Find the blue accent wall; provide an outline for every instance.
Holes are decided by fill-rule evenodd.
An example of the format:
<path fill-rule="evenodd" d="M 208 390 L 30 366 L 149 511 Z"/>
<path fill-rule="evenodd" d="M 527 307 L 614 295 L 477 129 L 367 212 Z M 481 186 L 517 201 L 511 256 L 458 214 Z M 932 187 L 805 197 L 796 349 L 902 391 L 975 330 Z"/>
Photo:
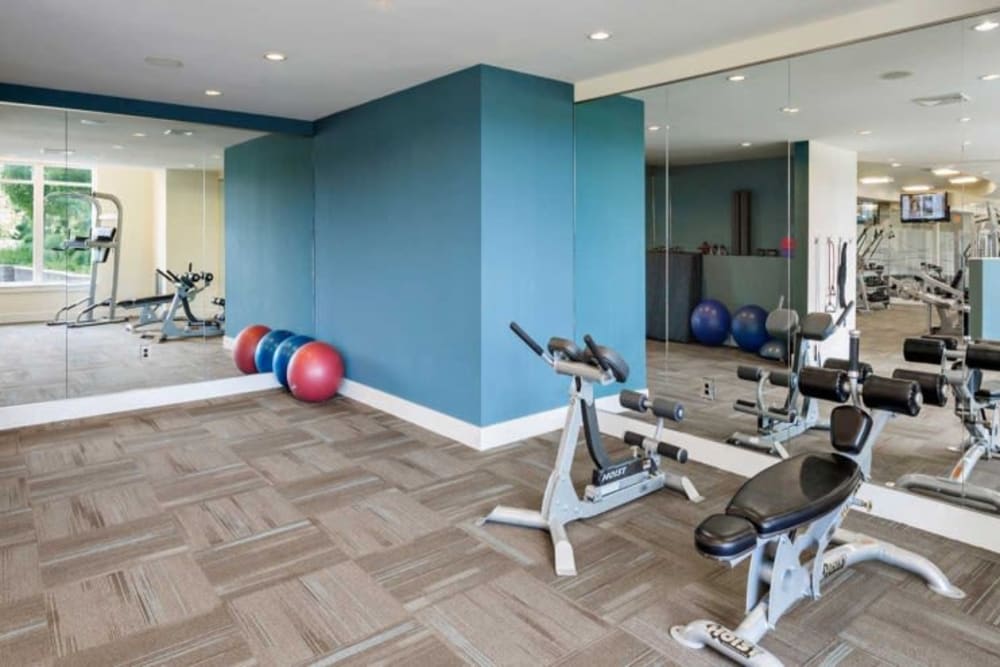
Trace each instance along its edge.
<path fill-rule="evenodd" d="M 480 423 L 481 408 L 480 255 L 481 236 L 480 157 L 480 68 L 471 68 L 337 114 L 319 122 L 314 140 L 316 199 L 316 335 L 344 349 L 348 378 L 472 423 Z"/>
<path fill-rule="evenodd" d="M 569 84 L 490 67 L 481 68 L 482 81 L 482 275 L 481 339 L 482 343 L 482 424 L 496 423 L 565 404 L 567 378 L 554 375 L 507 327 L 514 319 L 543 344 L 550 336 L 573 337 L 573 88 Z"/>
<path fill-rule="evenodd" d="M 789 182 L 787 157 L 773 158 L 672 167 L 669 171 L 669 185 L 672 215 L 671 246 L 679 246 L 685 250 L 694 251 L 704 242 L 731 246 L 732 193 L 737 190 L 751 190 L 751 248 L 778 248 L 781 238 L 785 236 L 788 223 Z"/>
<path fill-rule="evenodd" d="M 576 196 L 575 247 L 575 282 L 574 286 L 577 340 L 588 332 L 598 341 L 616 349 L 630 365 L 631 373 L 627 387 L 646 387 L 645 356 L 645 220 L 644 109 L 641 101 L 622 97 L 612 97 L 578 104 L 575 108 Z M 611 394 L 621 387 L 605 387 L 600 393 Z"/>
<path fill-rule="evenodd" d="M 227 333 L 233 336 L 247 325 L 259 323 L 275 328 L 283 328 L 311 335 L 314 329 L 313 288 L 313 176 L 311 139 L 282 135 L 269 135 L 228 148 L 225 153 L 225 226 Z"/>

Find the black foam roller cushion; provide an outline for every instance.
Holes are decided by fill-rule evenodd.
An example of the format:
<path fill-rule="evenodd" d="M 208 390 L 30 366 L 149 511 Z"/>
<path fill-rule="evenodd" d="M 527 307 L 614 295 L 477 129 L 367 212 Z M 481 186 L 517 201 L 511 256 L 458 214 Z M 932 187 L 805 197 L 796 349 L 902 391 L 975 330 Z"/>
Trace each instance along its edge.
<path fill-rule="evenodd" d="M 829 358 L 822 363 L 824 368 L 848 371 L 851 363 L 848 359 L 836 358 Z M 861 362 L 859 365 L 859 380 L 863 383 L 866 378 L 874 373 L 873 367 L 868 362 Z"/>
<path fill-rule="evenodd" d="M 652 411 L 655 416 L 678 422 L 682 421 L 684 417 L 684 409 L 682 403 L 668 399 L 656 398 L 652 404 Z"/>
<path fill-rule="evenodd" d="M 741 365 L 737 369 L 737 375 L 739 379 L 754 382 L 758 382 L 765 372 L 763 368 L 757 366 Z"/>
<path fill-rule="evenodd" d="M 645 412 L 646 398 L 643 394 L 629 390 L 624 390 L 620 392 L 619 399 L 621 406 L 640 413 Z"/>
<path fill-rule="evenodd" d="M 922 393 L 918 383 L 911 380 L 888 378 L 880 376 L 872 376 L 865 382 L 863 396 L 865 405 L 872 409 L 879 409 L 912 416 L 919 414 L 922 403 Z"/>
<path fill-rule="evenodd" d="M 798 383 L 799 389 L 803 395 L 814 398 L 842 403 L 850 397 L 848 377 L 846 372 L 835 369 L 827 369 L 815 367 L 804 367 L 799 372 Z"/>
<path fill-rule="evenodd" d="M 919 338 L 907 338 L 904 342 L 903 348 L 904 358 L 907 361 L 917 363 L 940 364 L 944 353 L 946 349 L 946 344 L 942 339 Z"/>
<path fill-rule="evenodd" d="M 946 378 L 940 373 L 923 372 L 904 369 L 896 369 L 893 373 L 893 378 L 917 382 L 920 387 L 924 404 L 942 407 L 948 403 L 948 384 Z"/>
<path fill-rule="evenodd" d="M 970 344 L 966 350 L 966 365 L 971 368 L 976 368 L 991 371 L 1000 371 L 1000 345 L 996 344 L 981 344 Z"/>

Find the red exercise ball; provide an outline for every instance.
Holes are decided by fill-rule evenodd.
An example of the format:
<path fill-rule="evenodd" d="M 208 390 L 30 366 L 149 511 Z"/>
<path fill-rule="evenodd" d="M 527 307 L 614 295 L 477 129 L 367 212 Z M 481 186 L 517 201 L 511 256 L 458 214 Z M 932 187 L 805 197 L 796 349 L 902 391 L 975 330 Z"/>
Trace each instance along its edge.
<path fill-rule="evenodd" d="M 336 349 L 324 342 L 314 341 L 302 346 L 294 353 L 288 365 L 287 373 L 288 385 L 291 392 L 298 399 L 309 402 L 319 402 L 327 400 L 335 395 L 341 383 L 344 372 L 343 360 Z"/>
<path fill-rule="evenodd" d="M 235 364 L 240 371 L 246 374 L 253 374 L 258 372 L 255 362 L 255 355 L 258 344 L 263 337 L 270 332 L 270 328 L 263 325 L 250 325 L 242 330 L 235 339 L 233 349 L 233 357 Z"/>

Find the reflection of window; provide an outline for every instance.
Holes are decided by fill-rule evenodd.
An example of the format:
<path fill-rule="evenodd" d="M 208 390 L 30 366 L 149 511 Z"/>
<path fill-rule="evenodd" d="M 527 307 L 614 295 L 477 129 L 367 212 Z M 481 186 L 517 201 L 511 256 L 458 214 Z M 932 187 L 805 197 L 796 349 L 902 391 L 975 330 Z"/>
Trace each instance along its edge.
<path fill-rule="evenodd" d="M 92 190 L 92 170 L 50 166 L 0 163 L 0 283 L 62 281 L 67 273 L 73 275 L 88 274 L 90 269 L 90 253 L 85 251 L 63 252 L 56 250 L 67 239 L 89 236 L 93 220 L 92 208 L 89 202 L 78 198 L 58 196 L 62 192 L 86 194 Z"/>
<path fill-rule="evenodd" d="M 31 280 L 33 271 L 34 193 L 34 186 L 32 176 L 32 167 L 27 165 L 1 164 L 0 169 L 0 283 Z"/>

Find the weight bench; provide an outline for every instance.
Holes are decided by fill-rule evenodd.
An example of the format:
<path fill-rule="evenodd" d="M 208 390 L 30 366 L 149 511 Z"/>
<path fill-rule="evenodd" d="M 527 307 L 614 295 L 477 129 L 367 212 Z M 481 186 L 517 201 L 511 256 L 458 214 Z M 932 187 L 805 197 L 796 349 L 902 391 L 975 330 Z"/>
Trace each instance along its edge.
<path fill-rule="evenodd" d="M 911 572 L 923 578 L 934 592 L 955 599 L 965 597 L 932 562 L 920 555 L 885 542 L 839 529 L 849 509 L 868 505 L 855 496 L 870 475 L 873 446 L 887 422 L 897 414 L 917 415 L 924 400 L 917 382 L 869 375 L 863 387 L 863 409 L 858 356 L 858 332 L 852 332 L 849 370 L 814 368 L 800 378 L 800 389 L 806 396 L 836 395 L 835 387 L 846 387 L 853 404 L 836 406 L 831 415 L 831 453 L 803 453 L 781 461 L 750 478 L 735 494 L 723 513 L 708 517 L 695 529 L 695 545 L 700 554 L 734 566 L 750 558 L 744 620 L 733 630 L 708 619 L 670 628 L 672 638 L 694 650 L 707 646 L 740 664 L 758 667 L 781 665 L 777 658 L 758 643 L 786 612 L 804 598 L 819 598 L 822 584 L 837 572 L 863 561 L 879 561 Z"/>
<path fill-rule="evenodd" d="M 934 373 L 898 370 L 894 373 L 920 380 L 926 401 L 935 388 L 940 400 L 933 402 L 940 407 L 946 405 L 949 387 L 955 398 L 955 414 L 962 422 L 967 435 L 959 446 L 950 448 L 960 453 L 960 458 L 945 477 L 918 473 L 905 474 L 896 481 L 897 487 L 931 494 L 974 508 L 1000 512 L 1000 491 L 968 483 L 972 473 L 980 459 L 990 459 L 1000 454 L 1000 386 L 983 384 L 983 371 L 1000 371 L 1000 346 L 996 343 L 985 342 L 969 343 L 963 351 L 955 338 L 925 336 L 921 338 L 909 338 L 904 341 L 903 351 L 906 361 L 939 365 L 939 370 Z"/>
<path fill-rule="evenodd" d="M 117 307 L 127 310 L 141 309 L 138 321 L 127 325 L 126 330 L 132 331 L 148 325 L 162 322 L 164 315 L 163 309 L 173 301 L 174 294 L 165 294 L 118 301 Z"/>

